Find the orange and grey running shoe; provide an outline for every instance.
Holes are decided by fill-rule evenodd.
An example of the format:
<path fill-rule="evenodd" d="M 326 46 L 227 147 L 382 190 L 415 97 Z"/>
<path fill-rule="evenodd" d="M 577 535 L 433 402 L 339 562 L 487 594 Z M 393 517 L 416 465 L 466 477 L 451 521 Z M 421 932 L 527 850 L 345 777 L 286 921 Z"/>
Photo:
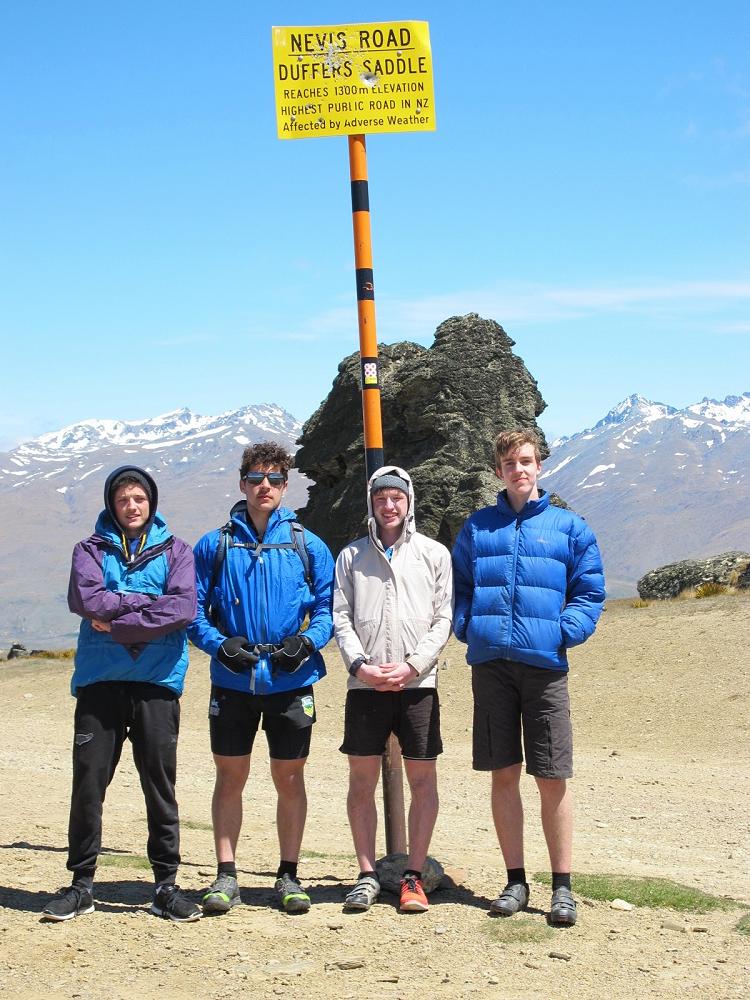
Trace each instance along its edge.
<path fill-rule="evenodd" d="M 403 912 L 423 912 L 428 910 L 429 904 L 425 893 L 423 887 L 421 878 L 414 875 L 408 874 L 403 877 L 401 881 L 400 902 L 400 910 Z"/>

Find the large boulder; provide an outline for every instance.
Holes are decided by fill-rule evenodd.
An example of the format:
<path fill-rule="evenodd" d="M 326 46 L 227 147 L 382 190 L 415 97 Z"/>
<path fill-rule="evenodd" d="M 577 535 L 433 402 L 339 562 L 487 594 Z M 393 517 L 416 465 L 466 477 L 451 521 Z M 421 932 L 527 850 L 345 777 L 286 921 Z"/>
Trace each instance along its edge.
<path fill-rule="evenodd" d="M 400 889 L 400 882 L 408 862 L 408 855 L 401 853 L 393 853 L 386 856 L 376 862 L 376 872 L 382 888 L 393 893 L 398 893 Z M 434 857 L 428 856 L 422 867 L 422 882 L 425 893 L 429 894 L 439 887 L 445 874 L 443 866 Z"/>
<path fill-rule="evenodd" d="M 512 352 L 514 342 L 495 321 L 470 314 L 445 320 L 437 329 L 433 344 L 428 348 L 407 341 L 379 347 L 385 461 L 407 468 L 414 481 L 418 529 L 450 546 L 468 513 L 493 502 L 501 485 L 494 475 L 494 439 L 499 431 L 520 427 L 532 429 L 540 436 L 543 458 L 548 452 L 544 436 L 536 421 L 546 405 L 522 360 Z M 365 474 L 359 353 L 351 354 L 340 363 L 330 394 L 304 426 L 295 465 L 312 480 L 307 507 L 298 514 L 305 525 L 323 537 L 335 553 L 366 530 L 364 492 Z"/>
<path fill-rule="evenodd" d="M 716 583 L 721 585 L 746 587 L 750 586 L 750 554 L 739 551 L 731 551 L 706 559 L 690 559 L 663 566 L 649 572 L 637 582 L 637 589 L 641 599 L 662 599 L 675 598 L 682 592 L 705 583 Z"/>

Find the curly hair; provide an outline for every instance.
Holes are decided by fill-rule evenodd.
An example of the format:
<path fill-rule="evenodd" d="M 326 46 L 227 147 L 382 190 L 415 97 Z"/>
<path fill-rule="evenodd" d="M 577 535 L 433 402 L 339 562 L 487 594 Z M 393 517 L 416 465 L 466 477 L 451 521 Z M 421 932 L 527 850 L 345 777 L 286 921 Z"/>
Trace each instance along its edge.
<path fill-rule="evenodd" d="M 264 441 L 247 446 L 243 453 L 239 470 L 241 479 L 252 467 L 259 465 L 277 467 L 287 478 L 289 470 L 293 464 L 293 457 L 284 446 L 274 441 Z"/>
<path fill-rule="evenodd" d="M 537 463 L 541 462 L 541 454 L 539 438 L 534 431 L 526 429 L 518 429 L 510 431 L 503 431 L 498 434 L 495 441 L 495 457 L 496 467 L 500 468 L 503 456 L 511 454 L 525 444 L 531 444 L 534 449 L 534 453 Z"/>

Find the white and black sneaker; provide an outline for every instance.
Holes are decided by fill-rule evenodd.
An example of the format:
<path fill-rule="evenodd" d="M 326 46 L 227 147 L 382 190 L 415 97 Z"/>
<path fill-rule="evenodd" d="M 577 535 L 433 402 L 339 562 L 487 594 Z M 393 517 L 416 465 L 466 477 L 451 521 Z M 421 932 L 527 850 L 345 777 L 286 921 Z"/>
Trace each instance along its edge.
<path fill-rule="evenodd" d="M 93 897 L 90 890 L 82 886 L 73 885 L 60 889 L 44 908 L 41 915 L 42 920 L 57 922 L 68 920 L 78 916 L 91 913 L 95 910 Z"/>
<path fill-rule="evenodd" d="M 163 884 L 157 888 L 150 910 L 152 914 L 177 922 L 193 922 L 199 920 L 202 914 L 199 906 L 189 901 L 176 884 Z"/>

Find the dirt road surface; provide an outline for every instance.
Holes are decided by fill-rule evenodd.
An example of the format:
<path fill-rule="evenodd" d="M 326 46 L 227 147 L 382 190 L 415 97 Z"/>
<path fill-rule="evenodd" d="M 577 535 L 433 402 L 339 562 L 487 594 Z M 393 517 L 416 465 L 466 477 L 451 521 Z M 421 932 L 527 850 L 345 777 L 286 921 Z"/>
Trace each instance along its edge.
<path fill-rule="evenodd" d="M 290 918 L 276 907 L 271 889 L 277 860 L 274 806 L 264 739 L 256 744 L 238 860 L 243 904 L 225 915 L 182 926 L 149 915 L 150 871 L 143 868 L 146 827 L 141 793 L 131 757 L 125 753 L 105 804 L 104 849 L 95 888 L 96 912 L 62 924 L 41 923 L 38 915 L 50 893 L 70 880 L 65 869 L 73 705 L 68 689 L 70 664 L 62 661 L 14 661 L 0 666 L 0 687 L 4 709 L 0 766 L 2 785 L 0 911 L 0 994 L 9 997 L 82 998 L 276 996 L 316 998 L 512 997 L 518 1000 L 570 996 L 582 1000 L 649 997 L 742 998 L 750 997 L 750 938 L 735 932 L 742 908 L 699 915 L 641 908 L 623 912 L 579 895 L 579 923 L 572 929 L 552 929 L 546 921 L 550 890 L 534 882 L 529 912 L 506 921 L 488 917 L 488 905 L 503 886 L 504 873 L 489 810 L 489 777 L 470 770 L 471 698 L 463 647 L 451 639 L 439 674 L 445 751 L 439 763 L 441 808 L 431 852 L 453 875 L 456 886 L 433 893 L 429 913 L 401 915 L 388 894 L 366 914 L 342 914 L 342 896 L 356 875 L 345 809 L 347 766 L 339 751 L 346 675 L 333 643 L 325 652 L 330 674 L 316 689 L 318 717 L 307 773 L 309 812 L 300 872 L 314 902 L 309 914 Z M 629 600 L 609 602 L 595 638 L 570 656 L 576 750 L 574 871 L 663 877 L 750 905 L 750 594 L 632 606 Z M 210 813 L 213 768 L 207 738 L 207 659 L 193 650 L 182 712 L 178 785 L 183 830 L 180 883 L 196 900 L 215 872 Z M 528 872 L 547 870 L 534 781 L 524 778 Z"/>

